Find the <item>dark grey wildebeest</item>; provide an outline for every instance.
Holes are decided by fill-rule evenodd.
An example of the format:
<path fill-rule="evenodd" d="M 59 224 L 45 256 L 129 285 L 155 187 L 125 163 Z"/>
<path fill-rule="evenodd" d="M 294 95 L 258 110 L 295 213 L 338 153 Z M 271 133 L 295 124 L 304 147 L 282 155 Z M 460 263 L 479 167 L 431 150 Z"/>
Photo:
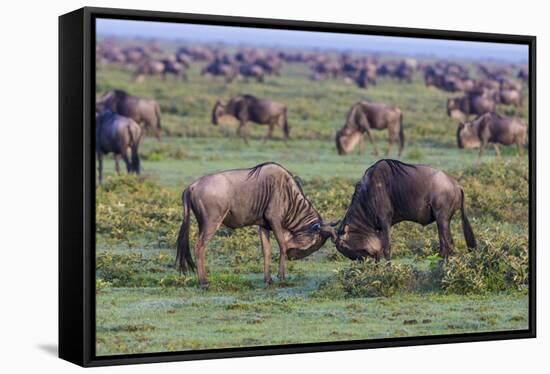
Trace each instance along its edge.
<path fill-rule="evenodd" d="M 393 160 L 380 160 L 366 171 L 361 181 L 357 184 L 349 207 L 339 227 L 335 244 L 338 251 L 350 259 L 360 260 L 368 256 L 378 261 L 382 254 L 387 261 L 391 259 L 390 230 L 391 226 L 403 221 L 410 221 L 425 225 L 437 221 L 440 245 L 440 255 L 445 258 L 453 253 L 454 245 L 450 229 L 450 223 L 456 210 L 461 210 L 463 231 L 468 247 L 475 248 L 476 242 L 472 229 L 465 213 L 464 203 L 465 198 L 463 189 L 455 179 L 441 171 L 425 165 L 412 165 Z"/>
<path fill-rule="evenodd" d="M 130 118 L 124 117 L 109 110 L 99 113 L 96 112 L 96 157 L 98 161 L 98 175 L 99 183 L 102 184 L 103 155 L 110 153 L 114 153 L 115 163 L 115 171 L 120 175 L 120 169 L 119 162 L 121 157 L 126 165 L 128 173 L 133 172 L 140 174 L 140 161 L 138 151 L 141 138 L 141 130 L 138 124 Z M 129 147 L 131 151 L 131 159 L 128 158 L 128 151 Z"/>
<path fill-rule="evenodd" d="M 388 143 L 387 155 L 391 152 L 392 143 L 399 141 L 399 146 L 398 155 L 401 155 L 404 145 L 403 115 L 399 108 L 390 106 L 380 103 L 374 103 L 367 101 L 360 101 L 352 106 L 348 112 L 344 126 L 336 132 L 336 145 L 339 154 L 348 154 L 359 144 L 360 153 L 362 153 L 364 146 L 363 136 L 366 132 L 368 138 L 374 149 L 374 154 L 378 155 L 378 149 L 371 134 L 370 130 L 388 130 Z"/>
<path fill-rule="evenodd" d="M 470 149 L 479 147 L 480 149 L 476 164 L 479 164 L 481 158 L 486 144 L 492 143 L 498 158 L 500 158 L 500 153 L 499 144 L 506 145 L 517 144 L 519 155 L 522 156 L 527 132 L 527 126 L 520 118 L 514 117 L 510 118 L 494 113 L 486 113 L 469 122 L 461 122 L 458 127 L 457 132 L 457 142 L 459 148 L 463 148 Z"/>
<path fill-rule="evenodd" d="M 118 114 L 132 119 L 139 124 L 143 124 L 145 130 L 151 130 L 155 133 L 158 140 L 162 141 L 162 136 L 160 106 L 155 100 L 131 95 L 122 90 L 109 90 L 96 101 L 96 112 L 102 112 L 108 109 Z"/>
<path fill-rule="evenodd" d="M 230 115 L 236 118 L 239 122 L 237 133 L 248 144 L 246 132 L 246 124 L 250 121 L 259 124 L 268 126 L 268 132 L 264 140 L 271 139 L 274 127 L 278 126 L 283 129 L 285 143 L 289 137 L 289 126 L 287 118 L 287 110 L 284 104 L 270 100 L 260 98 L 250 95 L 242 95 L 233 98 L 226 104 L 219 99 L 214 106 L 212 113 L 212 124 L 217 125 L 221 116 Z"/>
<path fill-rule="evenodd" d="M 255 168 L 229 170 L 204 176 L 196 180 L 185 189 L 182 196 L 183 206 L 183 219 L 177 242 L 177 264 L 182 273 L 197 268 L 200 285 L 208 285 L 207 272 L 205 266 L 205 254 L 208 243 L 222 224 L 227 227 L 233 229 L 249 226 L 258 226 L 264 257 L 264 280 L 267 284 L 272 282 L 269 268 L 271 252 L 269 237 L 272 230 L 280 249 L 278 276 L 281 281 L 285 278 L 285 259 L 301 259 L 318 250 L 330 236 L 334 238 L 335 233 L 331 224 L 326 224 L 306 196 L 292 174 L 277 163 L 258 164 Z M 197 265 L 193 262 L 189 242 L 190 209 L 198 221 L 199 233 L 194 250 Z"/>

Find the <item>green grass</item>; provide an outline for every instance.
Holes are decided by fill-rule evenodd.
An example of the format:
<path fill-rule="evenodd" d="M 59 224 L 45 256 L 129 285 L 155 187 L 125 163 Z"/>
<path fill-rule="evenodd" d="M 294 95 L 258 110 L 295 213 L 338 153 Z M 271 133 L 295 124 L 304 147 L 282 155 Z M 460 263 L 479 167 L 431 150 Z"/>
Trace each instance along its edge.
<path fill-rule="evenodd" d="M 406 140 L 402 161 L 428 164 L 447 171 L 461 182 L 466 192 L 466 209 L 479 243 L 492 256 L 517 251 L 523 254 L 527 247 L 528 207 L 527 158 L 519 159 L 515 147 L 503 147 L 503 161 L 496 161 L 493 150 L 488 148 L 479 168 L 474 167 L 478 151 L 457 149 L 455 135 L 457 122 L 446 117 L 445 104 L 449 94 L 425 87 L 419 73 L 409 85 L 381 77 L 376 86 L 364 91 L 341 80 L 308 81 L 306 66 L 286 64 L 281 77 L 268 77 L 265 84 L 238 81 L 227 85 L 220 79 L 205 80 L 198 75 L 200 67 L 195 64 L 189 73 L 189 81 L 149 79 L 140 84 L 131 82 L 131 70 L 110 65 L 97 67 L 97 94 L 112 88 L 127 89 L 130 93 L 155 98 L 162 106 L 163 144 L 148 136 L 141 147 L 143 174 L 140 178 L 114 175 L 114 164 L 108 157 L 105 161 L 105 184 L 97 189 L 97 355 L 102 355 L 331 341 L 526 329 L 528 325 L 528 299 L 525 287 L 514 287 L 488 271 L 479 290 L 470 286 L 477 268 L 471 262 L 493 257 L 467 255 L 458 216 L 451 225 L 457 248 L 457 259 L 449 269 L 469 269 L 465 278 L 455 271 L 444 278 L 453 284 L 442 286 L 432 268 L 438 249 L 437 230 L 433 224 L 426 227 L 406 222 L 392 228 L 392 263 L 412 271 L 418 281 L 414 287 L 395 286 L 386 297 L 365 297 L 349 277 L 344 285 L 341 275 L 357 269 L 328 242 L 321 250 L 301 261 L 287 262 L 287 281 L 269 286 L 263 285 L 262 256 L 256 227 L 235 230 L 221 229 L 209 245 L 207 256 L 210 290 L 199 289 L 195 274 L 180 275 L 174 265 L 174 243 L 181 220 L 181 191 L 194 179 L 215 171 L 252 166 L 264 161 L 276 161 L 301 178 L 305 192 L 326 220 L 343 217 L 356 182 L 376 159 L 368 142 L 364 155 L 337 156 L 334 135 L 352 104 L 364 98 L 396 105 L 403 109 Z M 249 124 L 250 146 L 236 137 L 234 122 L 215 127 L 210 122 L 211 109 L 217 98 L 228 98 L 239 93 L 250 93 L 284 102 L 288 108 L 292 139 L 285 146 L 280 130 L 275 131 L 276 140 L 263 143 L 267 127 Z M 386 132 L 374 133 L 381 152 L 387 150 Z M 371 274 L 368 265 L 362 282 L 383 279 L 389 274 Z M 272 274 L 276 274 L 277 246 L 273 239 Z M 191 226 L 191 242 L 196 238 L 197 228 L 194 222 Z M 502 113 L 513 113 L 512 108 L 498 107 Z M 391 156 L 396 158 L 396 145 Z"/>

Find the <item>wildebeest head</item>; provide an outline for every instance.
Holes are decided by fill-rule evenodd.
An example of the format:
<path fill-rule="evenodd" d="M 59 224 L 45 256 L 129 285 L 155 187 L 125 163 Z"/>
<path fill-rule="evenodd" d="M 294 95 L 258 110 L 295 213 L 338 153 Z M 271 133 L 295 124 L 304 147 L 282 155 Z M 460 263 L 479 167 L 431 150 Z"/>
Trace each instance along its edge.
<path fill-rule="evenodd" d="M 345 256 L 353 260 L 361 260 L 367 257 L 372 257 L 379 258 L 383 250 L 383 237 L 380 230 L 369 227 L 365 227 L 359 228 L 350 223 L 344 222 L 337 235 L 335 242 L 337 250 Z"/>
<path fill-rule="evenodd" d="M 464 148 L 468 149 L 475 148 L 480 146 L 480 140 L 476 130 L 472 122 L 460 122 L 460 123 L 457 129 L 457 144 L 460 149 Z"/>
<path fill-rule="evenodd" d="M 356 131 L 352 130 L 347 127 L 345 127 L 337 131 L 336 136 L 336 144 L 337 150 L 339 155 L 349 154 L 361 140 L 363 135 L 360 131 Z"/>
<path fill-rule="evenodd" d="M 218 99 L 215 104 L 213 108 L 212 115 L 212 124 L 214 125 L 218 125 L 220 117 L 222 117 L 225 113 L 225 105 L 222 100 Z"/>
<path fill-rule="evenodd" d="M 320 219 L 292 233 L 287 242 L 287 259 L 292 260 L 301 259 L 318 250 L 325 242 L 329 237 L 332 241 L 336 241 L 336 233 L 334 227 L 339 223 L 335 221 L 327 223 Z"/>

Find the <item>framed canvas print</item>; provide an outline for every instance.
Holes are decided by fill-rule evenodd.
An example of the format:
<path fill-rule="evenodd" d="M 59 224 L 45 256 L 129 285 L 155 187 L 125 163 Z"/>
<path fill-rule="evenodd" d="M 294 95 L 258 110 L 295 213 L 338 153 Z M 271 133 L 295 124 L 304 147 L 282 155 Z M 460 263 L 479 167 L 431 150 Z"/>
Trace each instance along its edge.
<path fill-rule="evenodd" d="M 535 337 L 535 37 L 449 31 L 96 8 L 82 8 L 59 18 L 59 172 L 59 357 L 83 366 L 92 366 Z"/>

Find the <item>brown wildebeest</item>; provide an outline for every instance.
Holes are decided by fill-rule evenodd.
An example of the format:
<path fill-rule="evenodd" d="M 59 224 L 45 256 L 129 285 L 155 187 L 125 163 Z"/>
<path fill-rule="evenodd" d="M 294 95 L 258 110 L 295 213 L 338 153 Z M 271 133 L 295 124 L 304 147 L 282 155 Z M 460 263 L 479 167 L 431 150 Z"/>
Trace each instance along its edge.
<path fill-rule="evenodd" d="M 398 155 L 401 155 L 404 145 L 403 116 L 401 110 L 398 108 L 379 103 L 374 103 L 366 101 L 360 101 L 352 106 L 347 115 L 345 125 L 336 133 L 336 144 L 339 155 L 350 153 L 357 144 L 360 143 L 360 153 L 362 153 L 363 143 L 363 134 L 366 133 L 368 138 L 374 149 L 374 154 L 378 155 L 378 148 L 369 130 L 379 130 L 388 129 L 388 146 L 387 155 L 391 152 L 392 143 L 399 141 L 399 146 Z"/>
<path fill-rule="evenodd" d="M 140 174 L 140 161 L 138 152 L 141 136 L 141 130 L 138 124 L 132 119 L 117 114 L 109 110 L 99 113 L 96 112 L 96 155 L 98 162 L 98 174 L 99 184 L 102 184 L 103 155 L 113 152 L 115 160 L 115 169 L 118 175 L 120 172 L 119 162 L 121 157 L 126 165 L 128 173 L 134 172 Z M 128 148 L 131 148 L 131 161 L 128 157 Z"/>
<path fill-rule="evenodd" d="M 515 107 L 516 111 L 521 112 L 523 108 L 523 97 L 522 92 L 514 89 L 500 89 L 500 103 L 507 105 L 511 105 Z"/>
<path fill-rule="evenodd" d="M 158 140 L 162 142 L 161 118 L 159 105 L 155 100 L 137 96 L 133 96 L 122 90 L 111 90 L 102 95 L 96 102 L 96 111 L 101 112 L 108 109 L 123 116 L 131 118 L 139 124 L 143 124 L 146 131 L 150 129 L 154 131 Z"/>
<path fill-rule="evenodd" d="M 499 144 L 506 145 L 517 144 L 519 155 L 522 156 L 527 130 L 526 124 L 520 118 L 510 118 L 499 115 L 495 113 L 486 113 L 469 122 L 460 123 L 457 130 L 457 142 L 459 148 L 463 148 L 470 149 L 479 147 L 480 149 L 477 161 L 478 165 L 482 155 L 486 144 L 492 143 L 498 158 L 500 158 L 500 153 Z"/>
<path fill-rule="evenodd" d="M 349 207 L 339 227 L 335 243 L 338 251 L 352 260 L 360 260 L 370 255 L 378 262 L 382 254 L 388 262 L 391 258 L 390 227 L 402 221 L 412 221 L 425 226 L 435 221 L 437 222 L 440 246 L 440 255 L 445 258 L 453 253 L 454 245 L 449 225 L 455 212 L 460 209 L 464 234 L 468 247 L 475 248 L 477 243 L 464 209 L 464 191 L 457 181 L 445 173 L 426 165 L 412 165 L 393 160 L 380 160 L 366 171 L 361 181 L 357 184 Z"/>
<path fill-rule="evenodd" d="M 329 237 L 335 238 L 334 224 L 326 224 L 301 189 L 294 176 L 280 165 L 273 163 L 259 164 L 253 168 L 229 170 L 204 176 L 196 180 L 185 189 L 182 196 L 183 206 L 183 220 L 178 236 L 176 261 L 182 272 L 197 269 L 200 284 L 204 286 L 208 284 L 207 273 L 205 266 L 205 254 L 208 243 L 222 224 L 232 229 L 255 225 L 259 226 L 259 231 L 264 257 L 264 283 L 271 283 L 270 265 L 271 249 L 269 239 L 272 230 L 280 249 L 278 276 L 281 281 L 285 279 L 285 259 L 301 259 L 318 250 Z M 198 239 L 194 249 L 197 265 L 193 261 L 189 244 L 190 208 L 197 219 L 199 230 Z"/>
<path fill-rule="evenodd" d="M 230 115 L 236 118 L 239 122 L 237 134 L 243 138 L 247 145 L 248 141 L 245 131 L 247 122 L 250 121 L 261 125 L 264 124 L 268 125 L 268 132 L 264 140 L 271 139 L 274 126 L 280 126 L 284 134 L 284 141 L 286 142 L 289 136 L 289 127 L 287 117 L 287 110 L 285 105 L 278 102 L 260 98 L 250 95 L 243 95 L 232 98 L 226 105 L 219 99 L 213 107 L 212 116 L 212 124 L 217 125 L 221 116 L 226 115 Z"/>
<path fill-rule="evenodd" d="M 468 94 L 464 96 L 456 98 L 449 98 L 447 102 L 447 113 L 449 117 L 467 120 L 471 114 L 481 115 L 485 113 L 494 111 L 496 108 L 496 102 L 488 97 L 472 94 Z"/>

